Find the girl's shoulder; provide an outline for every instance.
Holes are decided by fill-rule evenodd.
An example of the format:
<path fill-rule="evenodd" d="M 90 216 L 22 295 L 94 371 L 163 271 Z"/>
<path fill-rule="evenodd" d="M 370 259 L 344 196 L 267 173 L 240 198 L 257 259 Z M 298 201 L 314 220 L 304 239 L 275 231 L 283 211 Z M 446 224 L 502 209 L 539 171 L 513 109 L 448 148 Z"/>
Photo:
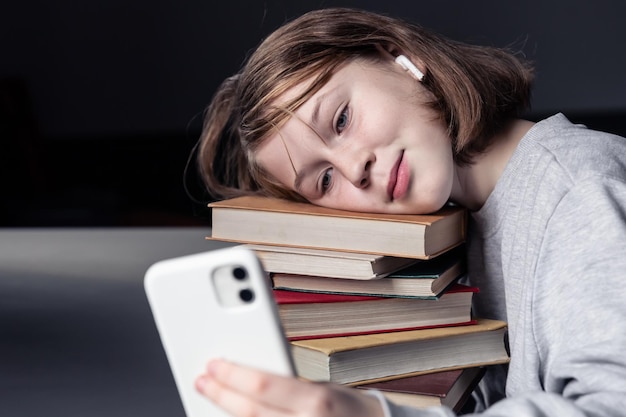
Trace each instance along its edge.
<path fill-rule="evenodd" d="M 604 176 L 626 180 L 626 138 L 613 134 L 591 129 L 584 125 L 571 123 L 564 115 L 560 113 L 536 123 L 521 142 L 528 152 L 547 154 L 573 179 L 579 179 L 592 176 Z"/>

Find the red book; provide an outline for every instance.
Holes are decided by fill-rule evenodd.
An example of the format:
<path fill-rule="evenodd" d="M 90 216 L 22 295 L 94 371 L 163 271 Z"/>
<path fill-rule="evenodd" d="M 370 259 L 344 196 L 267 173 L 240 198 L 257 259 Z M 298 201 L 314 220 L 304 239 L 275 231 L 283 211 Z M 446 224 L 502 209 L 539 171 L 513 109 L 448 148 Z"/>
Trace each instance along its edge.
<path fill-rule="evenodd" d="M 361 389 L 376 389 L 380 391 L 391 401 L 398 404 L 422 408 L 433 406 L 445 405 L 457 412 L 459 412 L 486 371 L 484 367 L 475 367 L 473 368 L 459 369 L 419 375 L 360 385 L 355 386 Z"/>
<path fill-rule="evenodd" d="M 478 292 L 477 288 L 456 284 L 437 299 L 426 299 L 366 296 L 292 291 L 273 289 L 285 335 L 291 340 L 356 335 L 416 329 L 474 324 L 471 315 L 471 304 L 473 293 Z"/>

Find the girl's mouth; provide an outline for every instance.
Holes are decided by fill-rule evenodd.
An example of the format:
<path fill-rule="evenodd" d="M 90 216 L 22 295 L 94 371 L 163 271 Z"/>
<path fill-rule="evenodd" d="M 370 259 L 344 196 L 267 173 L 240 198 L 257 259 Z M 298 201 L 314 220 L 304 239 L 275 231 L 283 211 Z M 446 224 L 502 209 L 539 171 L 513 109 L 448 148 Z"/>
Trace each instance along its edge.
<path fill-rule="evenodd" d="M 410 171 L 407 162 L 403 159 L 404 151 L 403 151 L 391 170 L 387 190 L 388 196 L 391 201 L 402 198 L 406 193 L 408 189 Z"/>

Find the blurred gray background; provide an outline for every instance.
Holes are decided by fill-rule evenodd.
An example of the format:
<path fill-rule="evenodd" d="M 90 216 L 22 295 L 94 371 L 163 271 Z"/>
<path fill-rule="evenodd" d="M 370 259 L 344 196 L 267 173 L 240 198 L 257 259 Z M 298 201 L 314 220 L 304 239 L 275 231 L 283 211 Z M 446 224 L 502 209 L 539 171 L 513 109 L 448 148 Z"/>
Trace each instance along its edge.
<path fill-rule="evenodd" d="M 22 228 L 0 229 L 0 417 L 185 417 L 143 288 L 143 279 L 146 269 L 153 263 L 162 259 L 191 254 L 223 247 L 224 243 L 204 240 L 210 230 L 202 227 L 129 227 L 81 228 Z"/>

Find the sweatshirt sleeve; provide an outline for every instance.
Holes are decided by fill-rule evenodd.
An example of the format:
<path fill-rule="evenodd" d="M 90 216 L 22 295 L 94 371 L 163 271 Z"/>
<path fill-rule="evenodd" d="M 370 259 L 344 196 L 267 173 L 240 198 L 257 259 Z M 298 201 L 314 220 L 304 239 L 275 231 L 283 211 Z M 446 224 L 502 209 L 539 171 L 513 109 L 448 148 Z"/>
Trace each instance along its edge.
<path fill-rule="evenodd" d="M 537 352 L 539 361 L 536 378 L 543 390 L 519 392 L 496 403 L 479 415 L 485 417 L 592 417 L 626 416 L 626 186 L 620 179 L 589 179 L 576 185 L 563 198 L 552 215 L 545 233 L 535 274 L 529 287 L 532 313 L 531 334 L 524 334 L 529 346 Z M 455 414 L 443 407 L 420 410 L 388 404 L 388 417 L 449 417 Z M 525 355 L 523 351 L 511 355 Z"/>

